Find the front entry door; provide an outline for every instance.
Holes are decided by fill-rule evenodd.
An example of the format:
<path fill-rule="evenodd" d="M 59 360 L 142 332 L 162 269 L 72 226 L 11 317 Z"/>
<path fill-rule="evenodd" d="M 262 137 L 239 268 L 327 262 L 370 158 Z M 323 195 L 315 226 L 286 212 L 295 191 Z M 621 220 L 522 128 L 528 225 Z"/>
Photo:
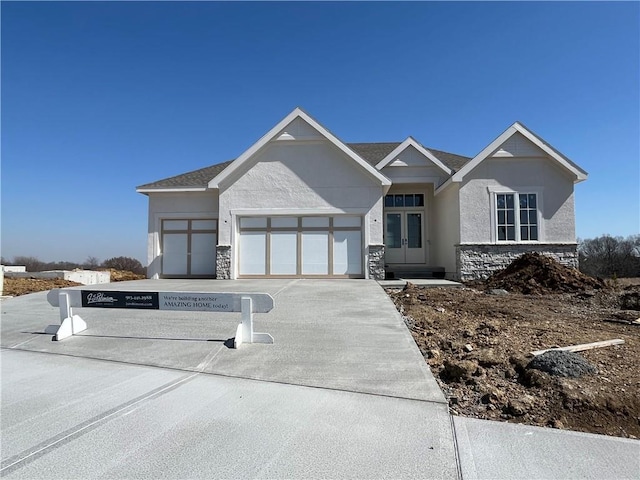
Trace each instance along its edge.
<path fill-rule="evenodd" d="M 425 262 L 424 229 L 423 212 L 417 211 L 399 211 L 385 213 L 385 255 L 386 263 L 393 264 L 419 264 Z"/>

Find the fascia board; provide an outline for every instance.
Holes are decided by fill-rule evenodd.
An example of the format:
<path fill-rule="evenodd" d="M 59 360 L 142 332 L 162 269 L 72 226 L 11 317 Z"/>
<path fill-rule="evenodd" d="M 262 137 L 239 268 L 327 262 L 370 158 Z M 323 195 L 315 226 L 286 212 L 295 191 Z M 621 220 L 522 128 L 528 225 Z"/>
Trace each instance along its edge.
<path fill-rule="evenodd" d="M 205 187 L 186 187 L 182 188 L 178 187 L 172 188 L 136 188 L 136 192 L 144 194 L 153 193 L 164 193 L 187 192 L 204 192 L 210 190 Z"/>
<path fill-rule="evenodd" d="M 451 175 L 452 171 L 447 167 L 429 151 L 417 142 L 417 141 L 410 136 L 404 141 L 382 160 L 376 165 L 376 169 L 380 170 L 389 164 L 409 146 L 413 146 L 420 153 L 429 159 L 433 163 L 448 175 Z"/>
<path fill-rule="evenodd" d="M 444 183 L 437 187 L 434 192 L 434 196 L 436 196 L 441 192 L 445 190 L 452 182 L 452 177 L 448 179 L 444 182 Z"/>
<path fill-rule="evenodd" d="M 520 133 L 550 156 L 576 176 L 576 183 L 586 180 L 588 176 L 587 172 L 581 169 L 567 158 L 560 154 L 550 147 L 536 135 L 520 124 L 516 122 L 513 127 Z"/>
<path fill-rule="evenodd" d="M 450 178 L 454 182 L 461 182 L 466 174 L 473 170 L 476 166 L 484 160 L 509 138 L 517 131 L 514 124 L 507 129 L 499 136 L 479 153 Z"/>
<path fill-rule="evenodd" d="M 238 168 L 262 148 L 282 130 L 296 118 L 299 117 L 315 129 L 344 153 L 357 163 L 384 186 L 388 185 L 390 186 L 392 182 L 386 176 L 379 172 L 356 154 L 341 141 L 307 114 L 301 108 L 297 107 L 293 111 L 262 137 L 247 150 L 222 172 L 208 183 L 209 188 L 219 188 L 220 184 L 230 177 Z"/>
<path fill-rule="evenodd" d="M 377 170 L 380 170 L 390 163 L 394 158 L 398 156 L 401 152 L 405 150 L 410 143 L 410 137 L 408 137 L 389 154 L 382 160 L 378 164 L 374 165 Z"/>

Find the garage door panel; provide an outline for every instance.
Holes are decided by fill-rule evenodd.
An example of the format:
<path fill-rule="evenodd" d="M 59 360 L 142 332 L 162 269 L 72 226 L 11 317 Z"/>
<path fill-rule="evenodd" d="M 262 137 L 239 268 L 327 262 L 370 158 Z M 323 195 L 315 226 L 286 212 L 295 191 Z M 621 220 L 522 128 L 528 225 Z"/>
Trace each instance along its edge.
<path fill-rule="evenodd" d="M 297 272 L 297 231 L 289 232 L 271 232 L 271 240 L 270 273 L 274 275 L 295 275 Z"/>
<path fill-rule="evenodd" d="M 240 242 L 240 275 L 266 275 L 266 232 L 251 232 L 242 232 Z"/>
<path fill-rule="evenodd" d="M 313 275 L 326 275 L 329 273 L 328 269 L 329 257 L 328 253 L 329 237 L 329 232 L 302 232 L 302 274 Z"/>
<path fill-rule="evenodd" d="M 333 262 L 333 273 L 336 275 L 357 275 L 362 273 L 362 260 L 361 255 L 362 247 L 360 231 L 334 231 Z"/>
<path fill-rule="evenodd" d="M 164 274 L 171 275 L 187 275 L 188 257 L 188 234 L 171 234 L 165 233 L 163 236 L 163 245 L 162 268 Z"/>
<path fill-rule="evenodd" d="M 193 233 L 191 239 L 191 275 L 214 275 L 216 272 L 216 251 L 217 235 L 214 233 Z"/>

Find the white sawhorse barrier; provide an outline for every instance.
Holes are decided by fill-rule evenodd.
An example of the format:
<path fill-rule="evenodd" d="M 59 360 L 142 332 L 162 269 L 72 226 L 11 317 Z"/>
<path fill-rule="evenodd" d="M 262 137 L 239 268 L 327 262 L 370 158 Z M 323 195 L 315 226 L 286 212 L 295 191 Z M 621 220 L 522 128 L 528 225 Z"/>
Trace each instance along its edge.
<path fill-rule="evenodd" d="M 54 340 L 62 340 L 87 329 L 87 323 L 79 316 L 73 314 L 72 307 L 107 308 L 215 312 L 241 312 L 241 323 L 237 326 L 234 344 L 235 349 L 243 343 L 260 343 L 271 344 L 275 342 L 270 334 L 253 332 L 253 313 L 267 313 L 273 309 L 274 301 L 270 294 L 262 293 L 222 293 L 200 292 L 158 292 L 60 289 L 54 289 L 47 294 L 49 304 L 60 308 L 60 325 L 49 325 L 44 332 L 54 335 Z"/>

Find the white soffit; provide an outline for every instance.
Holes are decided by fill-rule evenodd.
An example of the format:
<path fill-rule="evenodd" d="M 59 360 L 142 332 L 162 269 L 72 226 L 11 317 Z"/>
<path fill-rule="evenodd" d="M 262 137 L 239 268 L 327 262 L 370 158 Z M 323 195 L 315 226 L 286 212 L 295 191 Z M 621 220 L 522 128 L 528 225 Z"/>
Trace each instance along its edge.
<path fill-rule="evenodd" d="M 220 188 L 220 184 L 226 180 L 232 178 L 235 172 L 246 162 L 269 142 L 273 140 L 280 141 L 289 141 L 296 140 L 296 134 L 300 135 L 300 131 L 305 139 L 312 137 L 316 139 L 324 138 L 328 140 L 375 178 L 384 186 L 390 186 L 392 182 L 380 172 L 370 165 L 342 142 L 300 108 L 296 107 L 295 109 L 235 160 L 227 168 L 208 183 L 208 188 Z M 307 126 L 301 126 L 300 119 L 306 122 Z M 310 135 L 313 130 L 320 135 Z M 292 124 L 291 132 L 287 131 Z"/>
<path fill-rule="evenodd" d="M 388 155 L 375 166 L 379 171 L 386 166 L 407 166 L 406 163 L 398 159 L 398 156 L 409 147 L 413 147 L 414 148 L 431 162 L 442 170 L 448 175 L 452 173 L 450 169 L 447 167 L 429 151 L 417 142 L 417 141 L 410 136 Z"/>
<path fill-rule="evenodd" d="M 475 167 L 487 158 L 492 156 L 497 157 L 506 157 L 510 155 L 501 152 L 500 147 L 510 138 L 517 133 L 521 134 L 548 155 L 549 157 L 557 162 L 575 176 L 575 183 L 586 180 L 588 174 L 569 159 L 551 147 L 539 137 L 518 122 L 515 122 L 498 137 L 455 174 L 450 179 L 455 182 L 461 182 L 468 173 L 472 171 Z"/>

